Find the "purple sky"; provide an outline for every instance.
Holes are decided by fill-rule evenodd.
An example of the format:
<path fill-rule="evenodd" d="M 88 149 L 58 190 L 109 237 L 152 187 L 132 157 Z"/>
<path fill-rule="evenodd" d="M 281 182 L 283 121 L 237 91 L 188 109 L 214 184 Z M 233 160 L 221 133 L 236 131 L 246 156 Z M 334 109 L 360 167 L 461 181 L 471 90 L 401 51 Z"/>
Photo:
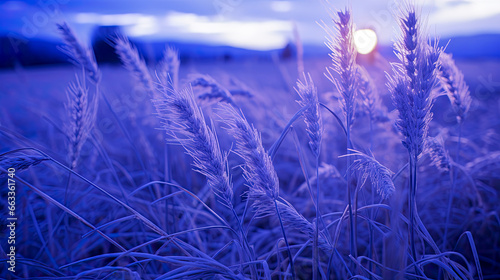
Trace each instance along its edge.
<path fill-rule="evenodd" d="M 330 0 L 330 5 L 325 5 L 323 0 L 300 0 L 278 1 L 256 0 L 117 0 L 40 0 L 36 1 L 0 1 L 0 32 L 6 33 L 13 32 L 26 38 L 56 36 L 54 23 L 64 19 L 70 23 L 83 39 L 88 42 L 90 33 L 95 25 L 122 25 L 129 36 L 150 40 L 158 38 L 201 43 L 229 45 L 254 49 L 269 49 L 281 47 L 293 38 L 293 25 L 297 26 L 300 35 L 305 44 L 323 44 L 325 33 L 316 22 L 331 23 L 325 7 L 342 8 L 349 2 L 353 9 L 355 23 L 358 28 L 371 28 L 376 30 L 380 42 L 389 44 L 397 29 L 393 17 L 397 9 L 398 0 Z M 500 2 L 496 0 L 416 0 L 426 18 L 430 34 L 442 37 L 486 33 L 500 33 Z"/>

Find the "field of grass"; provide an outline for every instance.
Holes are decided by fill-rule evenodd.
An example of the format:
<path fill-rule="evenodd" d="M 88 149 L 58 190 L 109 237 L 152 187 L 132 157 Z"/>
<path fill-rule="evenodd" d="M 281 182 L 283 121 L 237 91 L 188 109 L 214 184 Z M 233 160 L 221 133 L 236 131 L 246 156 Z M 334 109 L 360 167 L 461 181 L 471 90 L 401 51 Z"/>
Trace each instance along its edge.
<path fill-rule="evenodd" d="M 331 69 L 333 79 L 339 81 L 348 75 L 356 75 L 351 97 L 348 93 L 349 84 L 337 87 L 324 75 L 332 64 L 330 57 L 304 57 L 305 76 L 299 73 L 296 59 L 240 59 L 232 61 L 181 61 L 177 69 L 177 51 L 170 51 L 163 62 L 143 68 L 126 40 L 117 39 L 117 49 L 126 67 L 119 65 L 102 65 L 92 70 L 92 61 L 77 60 L 77 66 L 19 68 L 0 71 L 0 226 L 0 277 L 8 279 L 434 279 L 499 279 L 500 271 L 500 61 L 480 60 L 456 60 L 469 88 L 460 98 L 471 95 L 470 108 L 458 114 L 448 95 L 442 67 L 433 72 L 437 83 L 430 89 L 428 123 L 414 128 L 423 131 L 421 153 L 411 150 L 410 137 L 401 133 L 415 115 L 405 118 L 403 105 L 412 103 L 398 103 L 396 86 L 387 77 L 397 77 L 390 64 L 399 59 L 375 54 L 370 58 L 359 55 L 355 62 L 366 69 L 365 75 L 341 67 L 339 76 Z M 10 254 L 8 219 L 16 216 L 14 261 Z"/>

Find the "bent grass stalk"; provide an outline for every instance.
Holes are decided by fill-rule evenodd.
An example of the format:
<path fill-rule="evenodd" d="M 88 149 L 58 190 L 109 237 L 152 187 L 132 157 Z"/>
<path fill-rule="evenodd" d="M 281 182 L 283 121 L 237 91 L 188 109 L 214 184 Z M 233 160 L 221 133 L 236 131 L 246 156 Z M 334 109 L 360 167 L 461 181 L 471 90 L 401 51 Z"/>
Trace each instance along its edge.
<path fill-rule="evenodd" d="M 236 148 L 235 152 L 245 161 L 243 168 L 243 173 L 246 180 L 250 185 L 248 193 L 248 197 L 254 201 L 253 205 L 256 210 L 258 218 L 268 216 L 274 213 L 278 216 L 282 233 L 287 249 L 292 277 L 295 280 L 295 270 L 293 258 L 283 224 L 282 214 L 280 211 L 277 200 L 279 196 L 279 181 L 270 156 L 263 148 L 260 136 L 255 128 L 248 123 L 245 117 L 232 106 L 221 102 L 221 111 L 224 115 L 224 121 L 227 126 L 227 130 L 236 138 Z"/>
<path fill-rule="evenodd" d="M 195 170 L 206 177 L 209 185 L 221 204 L 231 210 L 239 226 L 240 238 L 246 251 L 246 256 L 249 261 L 253 261 L 251 250 L 240 222 L 239 218 L 234 209 L 232 201 L 233 197 L 233 191 L 228 170 L 227 156 L 221 152 L 215 131 L 206 124 L 202 111 L 196 104 L 192 90 L 190 86 L 180 90 L 175 90 L 170 86 L 162 87 L 169 92 L 164 93 L 163 98 L 154 100 L 154 104 L 158 113 L 158 117 L 163 121 L 164 128 L 168 135 L 180 143 L 184 148 L 187 154 L 192 157 L 194 161 L 193 165 Z M 255 273 L 255 269 L 251 270 Z"/>

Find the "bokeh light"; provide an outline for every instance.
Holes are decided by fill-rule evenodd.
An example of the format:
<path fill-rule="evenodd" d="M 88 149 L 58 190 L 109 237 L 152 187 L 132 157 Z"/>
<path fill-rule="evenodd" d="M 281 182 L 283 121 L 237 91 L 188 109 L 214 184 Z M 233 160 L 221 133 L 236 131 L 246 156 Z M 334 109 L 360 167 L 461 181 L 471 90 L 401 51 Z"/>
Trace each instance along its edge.
<path fill-rule="evenodd" d="M 358 53 L 363 54 L 367 54 L 373 51 L 375 48 L 377 44 L 377 37 L 376 32 L 370 29 L 361 29 L 354 32 L 354 42 Z"/>

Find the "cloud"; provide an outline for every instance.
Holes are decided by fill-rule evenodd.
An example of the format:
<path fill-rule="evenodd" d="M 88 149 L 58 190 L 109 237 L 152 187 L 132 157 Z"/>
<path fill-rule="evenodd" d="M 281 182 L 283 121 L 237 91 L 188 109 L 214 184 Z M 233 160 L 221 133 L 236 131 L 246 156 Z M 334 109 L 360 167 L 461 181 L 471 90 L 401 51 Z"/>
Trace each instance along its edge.
<path fill-rule="evenodd" d="M 230 46 L 261 50 L 266 50 L 280 48 L 284 46 L 287 42 L 287 35 L 291 33 L 292 29 L 292 25 L 289 21 L 265 19 L 259 19 L 239 21 L 235 20 L 221 20 L 214 17 L 202 16 L 194 14 L 174 12 L 169 12 L 163 20 L 164 30 L 176 28 L 176 32 L 184 32 L 186 37 L 199 38 L 200 36 L 214 44 L 225 44 Z"/>
<path fill-rule="evenodd" d="M 500 14 L 500 7 L 497 0 L 452 1 L 446 0 L 441 0 L 436 3 L 438 10 L 430 15 L 429 23 L 434 25 L 453 23 L 464 23 L 494 16 Z"/>

